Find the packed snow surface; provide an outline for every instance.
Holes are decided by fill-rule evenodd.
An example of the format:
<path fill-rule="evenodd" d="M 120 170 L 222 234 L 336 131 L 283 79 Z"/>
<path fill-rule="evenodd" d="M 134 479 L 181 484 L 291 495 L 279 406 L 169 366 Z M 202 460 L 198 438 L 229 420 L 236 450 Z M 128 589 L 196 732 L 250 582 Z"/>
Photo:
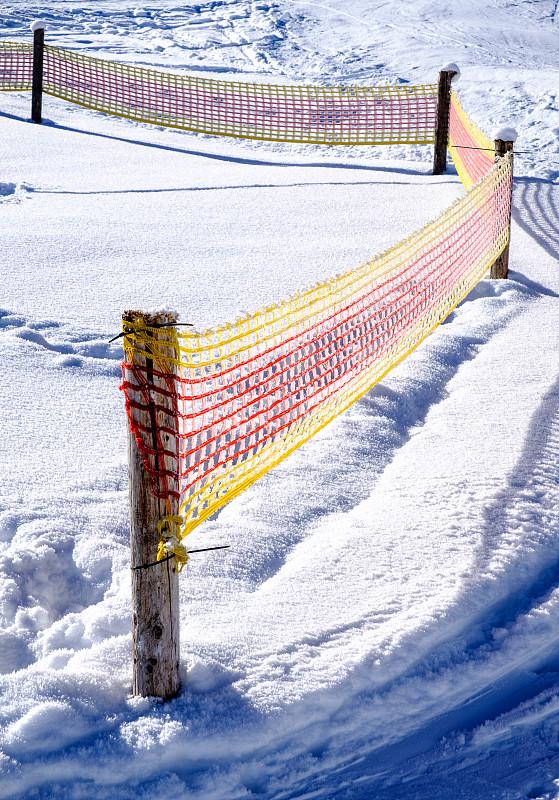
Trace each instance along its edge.
<path fill-rule="evenodd" d="M 518 129 L 510 281 L 483 280 L 427 341 L 354 406 L 188 538 L 191 548 L 229 543 L 229 550 L 193 556 L 181 579 L 183 689 L 169 704 L 132 697 L 126 427 L 120 381 L 120 315 L 126 308 L 173 308 L 200 329 L 224 321 L 368 260 L 419 228 L 464 193 L 454 170 L 433 178 L 430 148 L 394 146 L 379 149 L 275 145 L 214 138 L 144 126 L 44 98 L 42 127 L 30 122 L 30 95 L 0 93 L 0 271 L 0 428 L 0 693 L 0 798 L 226 800 L 255 797 L 367 800 L 549 800 L 559 797 L 559 234 L 558 3 L 462 0 L 450 5 L 421 0 L 400 4 L 363 0 L 308 2 L 233 0 L 179 6 L 165 0 L 135 9 L 120 0 L 72 3 L 55 0 L 47 8 L 22 0 L 0 9 L 0 37 L 30 42 L 29 25 L 40 15 L 48 42 L 126 62 L 242 80 L 372 85 L 434 82 L 441 64 L 456 62 L 462 71 L 457 90 L 465 108 L 485 132 L 513 126 Z"/>

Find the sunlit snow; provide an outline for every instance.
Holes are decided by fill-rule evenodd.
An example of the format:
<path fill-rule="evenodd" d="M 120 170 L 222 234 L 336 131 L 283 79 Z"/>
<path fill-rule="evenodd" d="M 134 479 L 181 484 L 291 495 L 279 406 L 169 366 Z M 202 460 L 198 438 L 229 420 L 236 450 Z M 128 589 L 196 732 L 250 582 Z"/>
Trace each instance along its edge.
<path fill-rule="evenodd" d="M 433 178 L 429 147 L 349 148 L 255 143 L 163 130 L 96 113 L 44 96 L 42 126 L 30 122 L 30 94 L 0 92 L 0 365 L 0 621 L 0 798 L 221 800 L 309 798 L 361 800 L 549 800 L 559 797 L 559 220 L 559 21 L 556 2 L 385 3 L 356 0 L 316 2 L 235 0 L 180 6 L 165 0 L 137 9 L 119 0 L 74 3 L 55 0 L 46 9 L 24 0 L 0 8 L 0 37 L 31 42 L 30 24 L 39 16 L 46 21 L 45 41 L 111 59 L 232 79 L 339 84 L 431 83 L 444 63 L 457 63 L 462 74 L 456 89 L 466 110 L 487 134 L 513 126 L 517 131 L 510 281 L 483 280 L 427 341 L 354 406 L 189 537 L 192 547 L 229 542 L 230 550 L 193 556 L 181 579 L 183 690 L 167 705 L 132 697 L 126 424 L 120 381 L 120 314 L 127 308 L 173 307 L 198 327 L 215 325 L 367 260 L 418 229 L 464 193 L 454 168 Z"/>

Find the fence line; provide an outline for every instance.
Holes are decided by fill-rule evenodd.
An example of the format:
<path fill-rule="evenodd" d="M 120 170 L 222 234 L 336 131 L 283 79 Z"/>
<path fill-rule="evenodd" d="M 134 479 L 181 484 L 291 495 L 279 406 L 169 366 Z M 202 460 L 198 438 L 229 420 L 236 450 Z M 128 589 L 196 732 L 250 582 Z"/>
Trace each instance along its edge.
<path fill-rule="evenodd" d="M 158 497 L 176 497 L 183 522 L 179 539 L 272 468 L 361 396 L 407 355 L 448 315 L 485 273 L 508 243 L 512 157 L 500 159 L 477 185 L 438 218 L 405 241 L 360 268 L 328 280 L 271 307 L 261 309 L 236 322 L 199 333 L 190 329 L 173 329 L 173 346 L 176 356 L 171 358 L 152 344 L 154 329 L 144 317 L 126 319 L 124 326 L 126 412 Z M 160 438 L 154 447 L 151 427 L 138 424 L 135 414 L 152 402 L 157 410 L 172 397 L 173 409 L 159 433 L 172 433 L 173 447 L 164 446 Z M 149 344 L 154 364 L 149 368 L 164 382 L 159 389 L 150 388 L 146 368 L 136 362 Z M 164 549 L 182 555 L 175 541 L 167 543 Z"/>
<path fill-rule="evenodd" d="M 175 331 L 176 359 L 165 358 L 154 348 L 153 364 L 142 371 L 135 357 L 145 352 L 153 333 L 144 316 L 126 318 L 124 329 L 126 410 L 157 497 L 177 499 L 183 520 L 179 539 L 285 457 L 359 397 L 418 345 L 447 315 L 509 245 L 512 153 L 495 163 L 488 151 L 493 145 L 466 114 L 450 85 L 454 70 L 439 75 L 448 90 L 448 148 L 468 194 L 422 230 L 369 263 L 229 325 L 202 333 Z M 424 86 L 364 87 L 275 86 L 177 75 L 92 57 L 44 44 L 43 92 L 107 113 L 199 132 L 270 140 L 342 144 L 433 143 L 437 118 L 437 83 Z M 0 89 L 29 90 L 33 72 L 33 46 L 0 41 Z M 173 432 L 178 446 L 172 451 L 162 444 L 161 432 L 139 423 L 134 415 L 153 403 L 159 408 L 162 396 L 173 399 Z M 153 390 L 153 369 L 165 388 Z"/>
<path fill-rule="evenodd" d="M 177 320 L 133 311 L 123 314 L 123 387 L 128 420 L 134 652 L 133 693 L 171 699 L 180 689 L 178 574 L 189 558 L 183 537 L 271 469 L 360 397 L 418 346 L 467 294 L 488 269 L 500 265 L 498 277 L 507 277 L 501 261 L 509 249 L 513 154 L 507 151 L 477 184 L 432 223 L 371 262 L 220 327 L 201 332 L 176 326 Z"/>
<path fill-rule="evenodd" d="M 490 152 L 494 145 L 466 114 L 451 87 L 454 65 L 440 72 L 438 86 L 348 87 L 275 86 L 183 76 L 107 61 L 43 44 L 43 29 L 36 24 L 34 49 L 29 45 L 0 42 L 0 90 L 33 90 L 33 120 L 41 122 L 41 91 L 96 110 L 141 121 L 203 133 L 276 141 L 333 144 L 435 144 L 434 173 L 444 171 L 447 145 L 467 193 L 434 221 L 370 262 L 227 324 L 201 332 L 177 326 L 177 318 L 127 311 L 123 316 L 123 381 L 129 436 L 135 694 L 170 698 L 179 691 L 179 629 L 177 573 L 189 558 L 182 540 L 193 529 L 295 450 L 366 392 L 428 336 L 491 267 L 492 278 L 507 276 L 513 170 L 512 142 L 496 141 L 497 157 Z"/>
<path fill-rule="evenodd" d="M 227 81 L 164 72 L 89 56 L 45 44 L 43 90 L 46 94 L 99 111 L 143 122 L 201 133 L 282 142 L 329 144 L 431 144 L 434 140 L 437 99 L 437 85 L 368 87 L 345 86 L 335 87 L 276 85 Z M 27 58 L 10 43 L 0 43 L 0 88 L 28 88 L 19 75 L 28 71 Z"/>
<path fill-rule="evenodd" d="M 167 73 L 99 59 L 48 46 L 46 46 L 45 92 L 94 109 L 144 122 L 208 134 L 282 142 L 347 144 L 432 143 L 436 107 L 435 86 L 346 87 L 289 86 L 234 82 Z"/>

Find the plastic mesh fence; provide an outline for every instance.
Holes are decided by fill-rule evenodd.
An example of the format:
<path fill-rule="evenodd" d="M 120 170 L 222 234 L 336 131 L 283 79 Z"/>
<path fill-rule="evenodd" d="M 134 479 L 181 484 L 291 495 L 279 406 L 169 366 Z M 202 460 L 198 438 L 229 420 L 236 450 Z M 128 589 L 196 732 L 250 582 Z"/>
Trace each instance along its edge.
<path fill-rule="evenodd" d="M 182 536 L 246 488 L 338 415 L 408 355 L 449 313 L 485 273 L 508 242 L 513 160 L 508 156 L 500 160 L 471 191 L 430 224 L 405 241 L 356 270 L 345 273 L 227 325 L 199 333 L 187 328 L 166 328 L 164 344 L 153 339 L 162 332 L 140 320 L 124 323 L 124 387 L 128 417 L 158 497 L 177 497 L 184 520 Z M 149 412 L 165 420 L 158 426 L 138 423 L 139 412 Z"/>
<path fill-rule="evenodd" d="M 103 112 L 144 122 L 209 134 L 274 141 L 334 144 L 376 144 L 405 143 L 428 144 L 434 141 L 437 95 L 437 85 L 376 87 L 320 87 L 271 85 L 225 81 L 166 73 L 92 57 L 55 47 L 45 46 L 44 77 L 44 93 Z"/>
<path fill-rule="evenodd" d="M 486 175 L 493 165 L 495 150 L 494 144 L 472 121 L 463 109 L 454 92 L 451 92 L 451 97 L 448 144 L 450 153 L 463 185 L 468 190 Z"/>
<path fill-rule="evenodd" d="M 22 43 L 0 42 L 0 90 L 7 91 L 21 91 L 30 90 L 32 86 L 32 77 L 33 45 Z"/>
<path fill-rule="evenodd" d="M 494 162 L 494 144 L 470 121 L 453 92 L 450 105 L 449 150 L 468 194 L 422 230 L 369 263 L 230 324 L 200 333 L 171 327 L 163 333 L 137 314 L 125 322 L 123 384 L 130 423 L 157 496 L 177 501 L 181 519 L 169 513 L 182 530 L 179 537 L 167 536 L 166 548 L 182 557 L 179 539 L 272 468 L 355 401 L 407 355 L 452 311 L 508 244 L 512 182 L 512 154 Z M 332 144 L 428 144 L 434 141 L 438 86 L 350 87 L 275 86 L 183 76 L 103 60 L 46 45 L 44 63 L 43 92 L 103 112 L 150 123 L 210 134 L 275 141 Z M 0 90 L 31 89 L 33 46 L 3 41 L 0 45 Z"/>

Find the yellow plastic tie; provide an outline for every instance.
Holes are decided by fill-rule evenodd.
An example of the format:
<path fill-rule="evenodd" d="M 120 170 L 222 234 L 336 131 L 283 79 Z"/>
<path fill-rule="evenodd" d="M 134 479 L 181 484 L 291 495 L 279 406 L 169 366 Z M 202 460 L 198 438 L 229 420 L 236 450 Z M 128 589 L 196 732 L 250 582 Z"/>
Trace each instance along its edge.
<path fill-rule="evenodd" d="M 184 520 L 181 516 L 171 515 L 165 515 L 158 523 L 158 532 L 160 536 L 160 541 L 157 556 L 158 562 L 170 554 L 176 555 L 177 563 L 177 572 L 180 573 L 189 560 L 186 548 L 181 543 L 181 530 L 184 524 Z"/>

